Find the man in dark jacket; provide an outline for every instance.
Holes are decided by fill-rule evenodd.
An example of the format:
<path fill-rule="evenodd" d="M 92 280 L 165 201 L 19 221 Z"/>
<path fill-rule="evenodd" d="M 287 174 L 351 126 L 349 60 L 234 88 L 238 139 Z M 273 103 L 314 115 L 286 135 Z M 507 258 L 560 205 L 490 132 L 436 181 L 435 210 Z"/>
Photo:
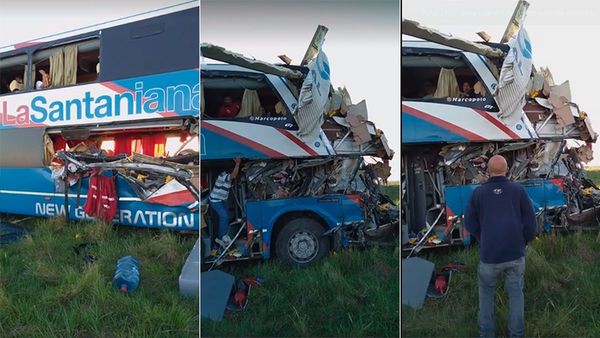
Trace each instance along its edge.
<path fill-rule="evenodd" d="M 494 318 L 496 285 L 501 273 L 505 272 L 505 287 L 509 300 L 509 309 L 508 328 L 510 337 L 523 337 L 525 332 L 524 313 L 524 296 L 523 292 L 525 263 L 524 257 L 526 245 L 535 237 L 537 230 L 534 210 L 528 195 L 522 186 L 508 180 L 505 176 L 508 170 L 507 162 L 501 155 L 494 155 L 488 163 L 489 180 L 474 190 L 467 208 L 465 218 L 465 224 L 468 231 L 478 239 L 480 247 L 480 260 L 478 272 L 479 282 L 479 306 L 478 321 L 480 336 L 485 337 L 494 336 Z"/>

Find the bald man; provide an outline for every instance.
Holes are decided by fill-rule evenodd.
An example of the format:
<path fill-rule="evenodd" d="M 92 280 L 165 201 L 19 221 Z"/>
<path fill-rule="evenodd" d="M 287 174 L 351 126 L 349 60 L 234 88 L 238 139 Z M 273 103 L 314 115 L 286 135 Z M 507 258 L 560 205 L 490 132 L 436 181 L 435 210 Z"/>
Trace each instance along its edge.
<path fill-rule="evenodd" d="M 534 210 L 528 195 L 522 186 L 507 179 L 506 175 L 508 168 L 505 158 L 499 155 L 495 155 L 488 161 L 488 171 L 491 178 L 473 191 L 465 216 L 465 225 L 468 231 L 478 239 L 480 248 L 480 261 L 478 270 L 479 286 L 479 306 L 478 321 L 480 337 L 494 337 L 494 319 L 496 284 L 501 274 L 505 273 L 505 287 L 509 300 L 509 307 L 508 328 L 510 337 L 523 337 L 525 333 L 524 310 L 524 296 L 523 291 L 525 264 L 524 254 L 526 245 L 535 237 L 537 230 Z"/>

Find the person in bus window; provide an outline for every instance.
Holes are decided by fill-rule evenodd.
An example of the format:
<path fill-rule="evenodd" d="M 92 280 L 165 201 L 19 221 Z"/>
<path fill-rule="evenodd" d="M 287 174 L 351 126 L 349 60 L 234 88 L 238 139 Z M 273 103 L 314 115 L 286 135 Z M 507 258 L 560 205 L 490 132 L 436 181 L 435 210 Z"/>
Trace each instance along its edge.
<path fill-rule="evenodd" d="M 42 89 L 48 88 L 49 86 L 50 81 L 49 79 L 49 75 L 44 69 L 40 69 L 39 72 L 41 75 L 41 80 L 36 81 L 35 89 L 37 90 Z"/>
<path fill-rule="evenodd" d="M 9 85 L 9 89 L 11 92 L 22 91 L 24 88 L 23 78 L 20 76 L 16 76 L 14 80 L 13 79 Z"/>
<path fill-rule="evenodd" d="M 238 113 L 241 107 L 241 103 L 237 101 L 233 101 L 232 97 L 230 96 L 225 96 L 224 99 L 223 103 L 219 109 L 216 117 L 221 118 L 234 118 Z"/>
<path fill-rule="evenodd" d="M 422 94 L 420 95 L 422 99 L 433 99 L 433 94 L 435 93 L 436 89 L 432 82 L 428 81 L 426 81 L 424 85 L 423 92 L 421 92 Z"/>
<path fill-rule="evenodd" d="M 475 94 L 474 90 L 470 83 L 467 81 L 465 81 L 462 86 L 462 90 L 460 94 L 458 95 L 462 98 L 471 98 L 480 97 L 479 95 Z"/>

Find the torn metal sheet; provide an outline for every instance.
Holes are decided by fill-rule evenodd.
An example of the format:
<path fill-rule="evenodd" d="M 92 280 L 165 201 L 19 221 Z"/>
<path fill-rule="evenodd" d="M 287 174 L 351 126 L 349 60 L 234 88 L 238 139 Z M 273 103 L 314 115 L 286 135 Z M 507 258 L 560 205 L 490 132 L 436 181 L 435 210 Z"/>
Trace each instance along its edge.
<path fill-rule="evenodd" d="M 281 76 L 292 79 L 301 79 L 304 75 L 300 72 L 266 62 L 248 58 L 241 54 L 230 51 L 222 47 L 207 43 L 202 43 L 200 45 L 202 56 L 227 63 L 255 70 L 262 72 Z"/>
<path fill-rule="evenodd" d="M 524 20 L 526 16 L 527 9 L 528 9 L 530 4 L 524 0 L 519 0 L 519 1 L 515 9 L 500 41 L 500 43 L 506 43 L 515 36 L 520 29 Z"/>
<path fill-rule="evenodd" d="M 532 52 L 530 40 L 525 29 L 521 28 L 516 38 L 509 42 L 510 50 L 502 65 L 498 86 L 495 95 L 496 99 L 501 111 L 498 115 L 506 125 L 511 126 L 515 125 L 521 118 L 523 114 L 523 108 L 526 102 L 525 98 L 532 70 Z"/>
<path fill-rule="evenodd" d="M 298 101 L 298 106 L 293 114 L 298 125 L 299 129 L 299 136 L 307 140 L 312 141 L 318 138 L 320 134 L 320 128 L 323 123 L 325 116 L 325 109 L 328 102 L 330 87 L 330 73 L 329 64 L 325 54 L 322 50 L 312 62 L 308 66 L 309 72 L 303 82 Z"/>
<path fill-rule="evenodd" d="M 328 31 L 328 28 L 322 25 L 318 25 L 318 26 L 305 53 L 300 65 L 303 66 L 307 64 L 311 61 L 318 55 L 325 40 L 325 37 Z"/>
<path fill-rule="evenodd" d="M 408 35 L 434 42 L 447 46 L 463 50 L 493 58 L 500 58 L 503 56 L 503 52 L 499 49 L 491 47 L 481 44 L 472 42 L 468 40 L 452 36 L 446 35 L 434 29 L 428 28 L 415 21 L 409 20 L 402 18 L 402 28 L 401 26 L 402 34 Z"/>
<path fill-rule="evenodd" d="M 425 301 L 427 290 L 431 280 L 435 265 L 431 262 L 418 257 L 412 257 L 402 260 L 402 294 L 401 296 L 403 305 L 406 305 L 415 309 L 421 309 Z"/>
<path fill-rule="evenodd" d="M 212 270 L 205 272 L 201 272 L 200 277 L 200 302 L 201 300 L 200 311 L 201 317 L 217 321 L 222 320 L 231 291 L 235 281 L 235 277 L 220 270 Z"/>

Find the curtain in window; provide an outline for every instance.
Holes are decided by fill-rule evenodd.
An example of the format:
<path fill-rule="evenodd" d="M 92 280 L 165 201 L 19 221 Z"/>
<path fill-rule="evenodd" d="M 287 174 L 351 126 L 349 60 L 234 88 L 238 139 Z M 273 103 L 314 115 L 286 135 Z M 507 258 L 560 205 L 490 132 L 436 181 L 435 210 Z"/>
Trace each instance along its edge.
<path fill-rule="evenodd" d="M 28 65 L 25 65 L 23 80 L 24 89 L 25 88 L 29 88 L 28 85 L 29 78 L 31 73 L 29 70 L 29 69 Z"/>
<path fill-rule="evenodd" d="M 253 116 L 260 116 L 262 115 L 260 111 L 261 109 L 260 99 L 256 90 L 251 90 L 245 89 L 242 99 L 240 111 L 236 117 L 239 118 Z"/>
<path fill-rule="evenodd" d="M 64 85 L 64 54 L 62 49 L 50 56 L 49 60 L 50 62 L 50 87 L 59 87 Z"/>
<path fill-rule="evenodd" d="M 77 45 L 70 45 L 63 48 L 64 56 L 64 85 L 69 85 L 76 84 L 77 78 L 77 58 L 78 52 Z"/>
<path fill-rule="evenodd" d="M 119 135 L 114 137 L 115 143 L 114 152 L 115 154 L 119 154 L 123 153 L 127 155 L 127 156 L 131 155 L 132 151 L 132 142 L 133 138 L 131 136 L 125 135 Z"/>
<path fill-rule="evenodd" d="M 455 97 L 459 97 L 460 90 L 456 76 L 453 69 L 440 68 L 440 73 L 438 79 L 437 89 L 433 95 L 434 98 Z"/>
<path fill-rule="evenodd" d="M 54 145 L 49 135 L 48 134 L 44 134 L 44 143 L 45 149 L 44 160 L 44 164 L 48 165 L 51 163 L 55 153 Z"/>

